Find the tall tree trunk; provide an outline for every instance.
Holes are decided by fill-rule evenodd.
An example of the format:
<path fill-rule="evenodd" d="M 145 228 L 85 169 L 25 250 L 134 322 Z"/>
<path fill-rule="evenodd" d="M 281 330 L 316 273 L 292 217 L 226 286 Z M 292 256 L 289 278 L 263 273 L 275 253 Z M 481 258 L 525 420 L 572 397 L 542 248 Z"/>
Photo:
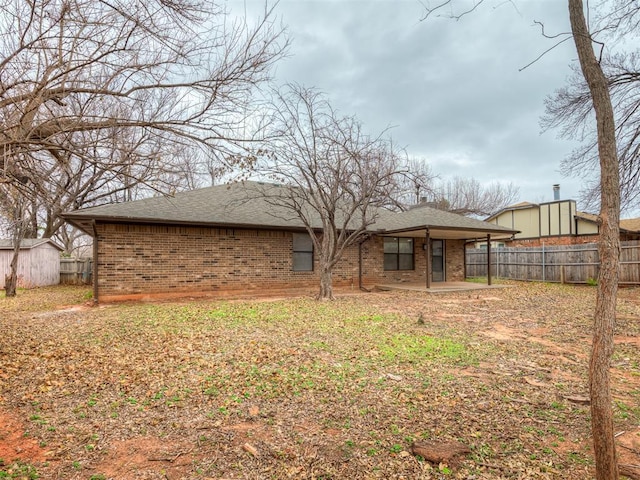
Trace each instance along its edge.
<path fill-rule="evenodd" d="M 600 163 L 601 185 L 600 236 L 598 246 L 600 261 L 592 347 L 589 370 L 589 383 L 591 399 L 591 419 L 596 465 L 596 479 L 601 480 L 618 479 L 618 469 L 616 457 L 610 384 L 610 364 L 614 348 L 614 335 L 617 291 L 618 287 L 620 246 L 619 233 L 620 200 L 619 171 L 613 111 L 606 78 L 595 56 L 585 19 L 582 0 L 569 0 L 569 9 L 572 31 L 583 75 L 589 86 L 597 121 L 598 147 Z"/>
<path fill-rule="evenodd" d="M 320 284 L 320 290 L 318 296 L 318 300 L 333 300 L 332 277 L 332 269 L 328 267 L 323 266 L 321 267 Z"/>
<path fill-rule="evenodd" d="M 10 265 L 10 270 L 9 274 L 5 276 L 5 297 L 15 297 L 16 295 L 18 275 L 18 264 L 20 249 L 20 239 L 18 239 L 16 244 L 14 245 L 14 249 L 12 259 Z"/>

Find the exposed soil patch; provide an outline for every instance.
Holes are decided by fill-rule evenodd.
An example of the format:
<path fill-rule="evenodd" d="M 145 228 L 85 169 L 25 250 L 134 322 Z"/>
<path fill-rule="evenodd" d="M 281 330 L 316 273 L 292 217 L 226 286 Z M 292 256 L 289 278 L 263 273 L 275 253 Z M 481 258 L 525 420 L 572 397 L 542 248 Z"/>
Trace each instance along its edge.
<path fill-rule="evenodd" d="M 193 460 L 191 453 L 194 449 L 184 442 L 173 440 L 148 437 L 138 437 L 133 439 L 112 442 L 108 450 L 104 454 L 102 459 L 93 468 L 108 478 L 118 479 L 131 478 L 152 478 L 159 473 L 163 474 L 165 478 L 183 478 L 191 470 L 190 465 Z"/>
<path fill-rule="evenodd" d="M 625 474 L 634 479 L 640 478 L 640 427 L 637 427 L 628 431 L 621 432 L 616 438 L 618 458 L 621 469 Z"/>
<path fill-rule="evenodd" d="M 18 460 L 25 462 L 43 462 L 47 456 L 47 452 L 44 448 L 40 447 L 37 439 L 27 436 L 25 430 L 25 426 L 13 415 L 4 410 L 0 409 L 0 458 L 6 464 Z"/>

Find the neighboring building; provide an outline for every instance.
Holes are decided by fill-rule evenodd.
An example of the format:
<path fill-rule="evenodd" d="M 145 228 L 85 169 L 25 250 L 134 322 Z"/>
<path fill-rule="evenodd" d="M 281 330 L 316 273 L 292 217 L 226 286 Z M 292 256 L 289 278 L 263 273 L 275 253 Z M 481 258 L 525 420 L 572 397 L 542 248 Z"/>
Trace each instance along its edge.
<path fill-rule="evenodd" d="M 520 231 L 510 240 L 504 241 L 504 246 L 538 246 L 543 243 L 547 245 L 560 245 L 592 243 L 597 241 L 599 232 L 598 216 L 578 211 L 574 200 L 555 200 L 538 204 L 523 202 L 505 208 L 484 220 L 490 223 Z M 620 225 L 621 240 L 633 240 L 640 239 L 640 219 L 621 220 Z"/>
<path fill-rule="evenodd" d="M 18 286 L 26 288 L 53 285 L 60 283 L 60 253 L 63 249 L 48 238 L 41 239 L 24 239 L 21 243 L 18 264 Z M 12 240 L 0 239 L 0 288 L 5 288 L 5 276 L 9 274 L 14 251 L 14 245 Z"/>
<path fill-rule="evenodd" d="M 172 197 L 160 197 L 84 209 L 64 214 L 65 219 L 94 238 L 94 299 L 113 300 L 151 296 L 178 296 L 214 293 L 231 293 L 313 287 L 318 286 L 319 276 L 313 246 L 300 219 L 289 211 L 276 206 L 263 193 L 267 188 L 272 196 L 287 187 L 255 182 L 242 182 L 179 193 Z M 346 250 L 333 275 L 335 286 L 358 286 L 404 282 L 420 282 L 428 286 L 433 282 L 464 281 L 464 252 L 466 242 L 490 238 L 509 238 L 515 233 L 513 229 L 426 207 L 421 207 L 400 213 L 381 211 L 366 240 Z M 320 221 L 313 226 L 321 231 Z"/>

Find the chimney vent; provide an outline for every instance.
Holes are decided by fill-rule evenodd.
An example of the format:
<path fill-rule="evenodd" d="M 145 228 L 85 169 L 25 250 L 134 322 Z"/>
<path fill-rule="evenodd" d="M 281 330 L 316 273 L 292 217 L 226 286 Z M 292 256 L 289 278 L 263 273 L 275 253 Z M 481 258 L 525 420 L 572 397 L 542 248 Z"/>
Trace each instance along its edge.
<path fill-rule="evenodd" d="M 560 200 L 560 184 L 554 184 L 553 187 L 553 195 L 554 201 Z"/>

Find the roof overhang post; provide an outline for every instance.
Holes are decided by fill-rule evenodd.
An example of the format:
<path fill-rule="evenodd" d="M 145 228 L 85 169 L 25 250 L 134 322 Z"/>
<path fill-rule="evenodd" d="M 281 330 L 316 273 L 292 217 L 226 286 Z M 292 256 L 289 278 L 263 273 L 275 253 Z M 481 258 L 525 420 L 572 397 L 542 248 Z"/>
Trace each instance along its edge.
<path fill-rule="evenodd" d="M 426 260 L 426 270 L 425 274 L 426 282 L 426 289 L 430 289 L 431 285 L 431 252 L 430 235 L 429 228 L 426 228 L 425 231 L 425 248 L 424 248 Z"/>
<path fill-rule="evenodd" d="M 487 283 L 488 285 L 492 285 L 491 264 L 491 235 L 487 233 Z"/>

